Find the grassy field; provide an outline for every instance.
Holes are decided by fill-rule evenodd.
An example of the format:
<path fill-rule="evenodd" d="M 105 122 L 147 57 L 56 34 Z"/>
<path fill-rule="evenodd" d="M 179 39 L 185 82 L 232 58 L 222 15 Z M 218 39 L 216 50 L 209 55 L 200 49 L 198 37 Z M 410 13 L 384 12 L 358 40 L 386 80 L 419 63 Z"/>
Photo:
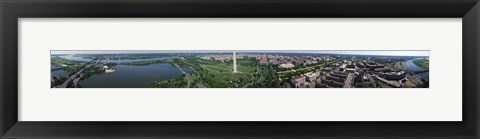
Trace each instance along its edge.
<path fill-rule="evenodd" d="M 206 60 L 194 57 L 189 57 L 182 59 L 176 59 L 164 62 L 175 64 L 184 67 L 189 67 L 193 69 L 193 72 L 187 76 L 192 80 L 191 87 L 221 88 L 234 88 L 249 87 L 246 85 L 251 85 L 256 82 L 260 80 L 262 75 L 270 78 L 268 79 L 273 79 L 272 78 L 267 66 L 261 68 L 260 74 L 256 74 L 256 68 L 258 61 L 255 59 L 237 59 L 237 68 L 239 73 L 232 73 L 233 62 L 231 61 L 222 62 L 213 60 Z M 186 87 L 187 81 L 186 77 L 184 78 L 176 78 L 169 81 L 171 82 L 155 82 L 150 85 L 150 87 L 161 87 L 165 88 L 167 86 L 182 87 Z M 186 84 L 183 86 L 179 85 L 181 84 Z"/>
<path fill-rule="evenodd" d="M 425 69 L 429 69 L 429 59 L 417 59 L 413 61 L 414 65 L 415 63 L 416 65 L 421 67 Z"/>
<path fill-rule="evenodd" d="M 256 71 L 256 66 L 243 66 L 239 65 L 241 66 L 237 66 L 237 70 L 241 73 L 255 73 Z"/>
<path fill-rule="evenodd" d="M 51 64 L 59 67 L 63 64 L 67 65 L 63 70 L 69 74 L 70 75 L 71 75 L 77 72 L 84 67 L 85 67 L 86 63 L 86 62 L 75 61 L 62 58 L 58 57 L 55 57 L 51 58 Z"/>
<path fill-rule="evenodd" d="M 52 58 L 51 59 L 51 64 L 54 65 L 59 65 L 72 63 L 74 61 L 66 59 L 58 57 L 54 57 Z"/>
<path fill-rule="evenodd" d="M 186 88 L 188 84 L 188 82 L 184 79 L 185 75 L 179 75 L 173 79 L 165 81 L 160 81 L 162 82 L 157 81 L 150 84 L 146 87 L 153 88 Z"/>
<path fill-rule="evenodd" d="M 197 83 L 201 84 L 206 87 L 215 88 L 233 88 L 242 87 L 248 84 L 259 80 L 259 78 L 254 75 L 255 73 L 256 66 L 257 61 L 254 59 L 239 59 L 243 64 L 237 64 L 237 68 L 240 73 L 232 73 L 233 64 L 231 61 L 225 62 L 221 62 L 209 60 L 204 60 L 196 58 L 194 59 L 187 59 L 183 61 L 189 65 L 196 71 L 191 76 L 192 80 L 193 80 Z M 195 66 L 199 64 L 201 66 Z"/>
<path fill-rule="evenodd" d="M 270 71 L 268 66 L 260 66 L 260 69 L 259 73 L 261 73 L 255 76 L 259 76 L 262 80 L 261 82 L 256 82 L 248 86 L 250 88 L 279 88 L 280 86 L 276 81 L 273 77 Z"/>
<path fill-rule="evenodd" d="M 229 74 L 232 70 L 232 67 L 226 64 L 207 64 L 202 66 L 208 70 L 216 72 L 229 72 Z"/>
<path fill-rule="evenodd" d="M 219 63 L 214 62 L 207 64 L 202 65 L 207 71 L 204 76 L 200 77 L 205 86 L 216 88 L 233 88 L 242 87 L 250 83 L 257 81 L 260 78 L 254 76 L 256 66 L 248 66 L 247 64 L 255 63 L 258 61 L 248 60 L 243 60 L 239 59 L 243 64 L 237 64 L 237 68 L 240 73 L 232 73 L 233 63 L 229 62 Z M 204 63 L 206 62 L 201 62 Z"/>

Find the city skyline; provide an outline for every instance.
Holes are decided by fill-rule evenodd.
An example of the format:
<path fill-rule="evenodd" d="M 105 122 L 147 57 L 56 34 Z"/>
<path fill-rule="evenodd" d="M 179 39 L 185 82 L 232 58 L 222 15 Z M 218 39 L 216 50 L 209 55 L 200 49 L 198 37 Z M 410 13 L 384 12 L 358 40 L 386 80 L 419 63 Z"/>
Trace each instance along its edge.
<path fill-rule="evenodd" d="M 51 53 L 52 55 L 65 54 L 154 54 L 159 53 L 157 54 L 168 53 L 230 53 L 234 51 L 238 53 L 294 53 L 317 54 L 328 54 L 349 55 L 365 55 L 388 56 L 429 56 L 430 50 L 393 50 L 388 51 L 380 50 L 92 50 L 94 51 L 86 50 L 78 50 L 80 51 L 72 50 L 52 50 Z"/>

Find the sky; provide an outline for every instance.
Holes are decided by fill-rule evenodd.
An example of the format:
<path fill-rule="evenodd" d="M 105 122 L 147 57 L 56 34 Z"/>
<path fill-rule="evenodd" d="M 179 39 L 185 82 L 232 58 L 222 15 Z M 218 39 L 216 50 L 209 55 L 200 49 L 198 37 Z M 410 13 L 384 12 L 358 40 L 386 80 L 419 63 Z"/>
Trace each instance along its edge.
<path fill-rule="evenodd" d="M 415 50 L 409 51 L 399 50 L 385 51 L 381 50 L 377 51 L 378 50 L 356 51 L 329 51 L 331 50 L 326 51 L 314 50 L 309 51 L 303 50 L 268 50 L 270 51 L 264 50 L 236 50 L 237 53 L 247 52 L 251 52 L 264 53 L 264 52 L 271 53 L 308 53 L 331 54 L 340 54 L 363 55 L 374 55 L 397 56 L 429 56 L 430 51 L 426 50 Z M 118 54 L 141 53 L 222 53 L 231 52 L 234 50 L 102 50 L 80 51 L 76 51 L 52 50 L 50 54 Z"/>

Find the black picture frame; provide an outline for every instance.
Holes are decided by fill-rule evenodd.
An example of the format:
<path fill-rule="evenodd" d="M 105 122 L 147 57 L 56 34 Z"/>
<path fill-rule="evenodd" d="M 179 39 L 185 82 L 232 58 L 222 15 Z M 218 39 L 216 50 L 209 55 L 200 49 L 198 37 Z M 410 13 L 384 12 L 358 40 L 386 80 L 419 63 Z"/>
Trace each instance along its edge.
<path fill-rule="evenodd" d="M 478 138 L 480 133 L 479 122 L 479 94 L 478 90 L 479 68 L 479 60 L 480 6 L 478 0 L 196 0 L 103 0 L 99 1 L 89 0 L 0 0 L 0 28 L 1 34 L 0 61 L 0 134 L 2 138 L 148 138 L 301 138 L 305 137 L 312 138 Z M 368 17 L 377 18 L 448 18 L 453 17 L 462 19 L 462 65 L 463 95 L 462 107 L 463 121 L 459 122 L 336 122 L 238 122 L 231 121 L 215 122 L 67 122 L 23 122 L 18 120 L 18 19 L 22 17 L 41 18 L 45 17 L 58 18 L 74 17 L 83 18 L 160 17 L 193 17 L 238 18 L 248 17 L 259 18 L 283 17 L 332 18 L 364 18 Z"/>

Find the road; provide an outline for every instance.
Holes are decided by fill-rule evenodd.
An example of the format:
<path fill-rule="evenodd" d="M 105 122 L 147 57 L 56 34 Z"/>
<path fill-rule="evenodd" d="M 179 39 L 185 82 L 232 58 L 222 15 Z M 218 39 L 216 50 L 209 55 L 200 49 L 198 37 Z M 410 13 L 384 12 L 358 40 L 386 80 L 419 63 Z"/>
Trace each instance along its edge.
<path fill-rule="evenodd" d="M 272 63 L 271 65 L 270 60 L 267 56 L 267 63 L 269 67 L 270 73 L 271 73 L 273 78 L 279 87 L 281 84 L 281 82 L 278 78 L 272 67 Z"/>
<path fill-rule="evenodd" d="M 200 88 L 206 88 L 204 85 L 197 83 L 197 86 Z"/>
<path fill-rule="evenodd" d="M 244 86 L 242 87 L 245 88 L 255 83 L 258 83 L 264 80 L 264 78 L 262 74 L 259 75 L 261 76 L 259 80 L 255 82 L 247 84 Z M 260 67 L 257 63 L 257 70 L 256 74 L 259 74 L 260 72 Z"/>
<path fill-rule="evenodd" d="M 347 75 L 347 79 L 346 77 L 345 83 L 343 88 L 351 88 L 354 81 L 354 77 L 353 73 L 350 73 Z"/>
<path fill-rule="evenodd" d="M 185 77 L 187 78 L 188 83 L 187 88 L 189 88 L 191 84 L 191 81 L 192 83 L 190 76 L 189 78 L 189 74 L 188 74 L 181 68 L 176 64 L 175 65 L 182 73 L 186 75 Z"/>
<path fill-rule="evenodd" d="M 97 60 L 93 60 L 92 62 L 88 64 L 83 68 L 76 73 L 71 76 L 63 83 L 55 87 L 58 88 L 67 88 L 68 83 L 73 80 L 79 75 L 83 72 L 84 69 L 88 68 L 93 65 L 97 63 Z M 75 81 L 78 82 L 78 81 L 79 80 Z M 74 85 L 76 86 L 75 83 Z"/>
<path fill-rule="evenodd" d="M 259 82 L 263 81 L 264 77 L 260 77 L 260 79 L 258 81 L 247 84 L 244 86 L 242 87 L 245 88 L 255 83 L 259 83 Z"/>
<path fill-rule="evenodd" d="M 200 77 L 199 73 L 194 69 L 196 68 L 190 67 L 197 76 L 198 77 Z M 195 84 L 200 88 L 207 88 L 205 86 L 200 83 Z M 190 65 L 191 66 L 195 66 L 193 64 L 188 62 L 185 60 L 182 61 L 184 62 Z M 201 64 L 200 66 L 203 68 L 204 68 Z"/>

